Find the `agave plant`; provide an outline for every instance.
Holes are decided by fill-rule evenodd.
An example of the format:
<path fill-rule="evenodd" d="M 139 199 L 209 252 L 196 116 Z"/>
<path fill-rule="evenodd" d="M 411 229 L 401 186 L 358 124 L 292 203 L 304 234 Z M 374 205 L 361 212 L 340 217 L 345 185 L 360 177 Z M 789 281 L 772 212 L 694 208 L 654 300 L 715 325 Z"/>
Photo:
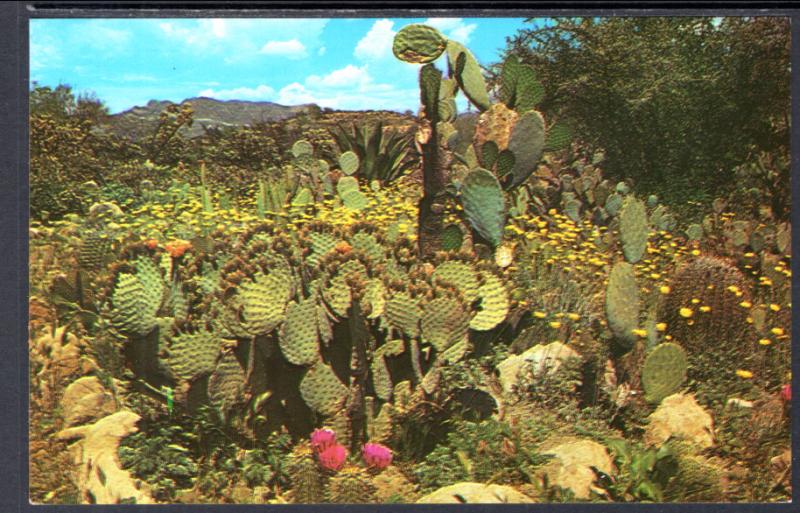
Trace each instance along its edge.
<path fill-rule="evenodd" d="M 387 184 L 398 178 L 410 170 L 413 165 L 413 160 L 408 158 L 411 146 L 409 136 L 396 130 L 391 130 L 384 133 L 383 123 L 380 121 L 373 125 L 364 124 L 360 126 L 351 125 L 349 131 L 340 125 L 332 133 L 341 152 L 353 151 L 358 157 L 360 164 L 356 172 L 357 176 L 368 181 L 377 180 L 382 184 Z"/>

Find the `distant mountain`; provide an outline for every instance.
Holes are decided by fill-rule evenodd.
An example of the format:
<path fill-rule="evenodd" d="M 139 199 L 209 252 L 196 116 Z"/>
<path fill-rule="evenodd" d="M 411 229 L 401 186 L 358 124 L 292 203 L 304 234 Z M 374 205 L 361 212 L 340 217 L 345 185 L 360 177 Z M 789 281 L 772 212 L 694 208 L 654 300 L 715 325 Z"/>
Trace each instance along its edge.
<path fill-rule="evenodd" d="M 260 102 L 234 100 L 224 101 L 203 97 L 184 100 L 178 105 L 191 104 L 194 111 L 194 124 L 183 134 L 191 138 L 204 134 L 203 127 L 237 127 L 262 122 L 278 121 L 289 118 L 308 110 L 313 105 L 286 106 L 266 101 Z M 144 106 L 138 106 L 117 114 L 110 116 L 108 122 L 101 126 L 102 130 L 137 141 L 146 136 L 151 135 L 158 123 L 160 113 L 174 102 L 151 100 Z"/>

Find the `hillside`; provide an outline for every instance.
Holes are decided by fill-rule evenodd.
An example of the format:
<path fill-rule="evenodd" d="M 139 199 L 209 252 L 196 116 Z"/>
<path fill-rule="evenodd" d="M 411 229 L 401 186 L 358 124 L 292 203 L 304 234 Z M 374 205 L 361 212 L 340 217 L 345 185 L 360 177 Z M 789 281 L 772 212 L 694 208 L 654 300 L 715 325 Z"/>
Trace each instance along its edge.
<path fill-rule="evenodd" d="M 191 104 L 194 111 L 194 123 L 184 136 L 195 137 L 203 134 L 203 127 L 229 127 L 242 126 L 259 122 L 280 121 L 309 110 L 310 105 L 286 106 L 270 102 L 256 102 L 237 100 L 225 101 L 202 97 L 184 100 L 180 105 Z M 136 141 L 147 134 L 151 134 L 158 122 L 160 113 L 174 102 L 151 100 L 144 106 L 139 106 L 111 116 L 108 123 L 102 127 L 107 131 Z"/>

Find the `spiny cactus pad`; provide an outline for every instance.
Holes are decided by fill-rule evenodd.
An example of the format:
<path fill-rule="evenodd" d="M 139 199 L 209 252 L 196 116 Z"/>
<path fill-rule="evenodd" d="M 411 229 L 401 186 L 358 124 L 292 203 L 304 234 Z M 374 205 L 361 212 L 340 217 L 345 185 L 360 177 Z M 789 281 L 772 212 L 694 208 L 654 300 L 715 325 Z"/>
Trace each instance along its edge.
<path fill-rule="evenodd" d="M 348 465 L 331 478 L 328 484 L 327 496 L 330 503 L 349 504 L 361 504 L 374 502 L 375 491 L 375 487 L 372 483 L 372 478 L 367 471 L 359 467 Z"/>
<path fill-rule="evenodd" d="M 541 114 L 535 111 L 528 111 L 520 117 L 513 129 L 509 142 L 508 149 L 513 153 L 515 160 L 512 171 L 513 176 L 509 186 L 512 188 L 522 184 L 534 171 L 538 165 L 543 153 L 545 144 L 545 123 Z"/>
<path fill-rule="evenodd" d="M 324 415 L 334 415 L 342 404 L 348 393 L 348 388 L 342 383 L 329 366 L 319 360 L 314 366 L 308 369 L 300 384 L 299 389 L 302 398 L 310 408 Z"/>
<path fill-rule="evenodd" d="M 412 24 L 404 27 L 395 35 L 392 49 L 394 54 L 397 58 L 406 62 L 417 64 L 423 64 L 431 62 L 437 59 L 444 51 L 447 46 L 447 40 L 439 31 L 432 27 L 421 24 Z"/>
<path fill-rule="evenodd" d="M 396 292 L 392 296 L 386 303 L 385 310 L 386 318 L 391 325 L 411 337 L 415 337 L 419 335 L 419 323 L 422 315 L 422 311 L 418 304 L 418 300 L 412 299 L 406 292 Z"/>
<path fill-rule="evenodd" d="M 508 314 L 510 306 L 507 289 L 500 278 L 492 274 L 484 274 L 484 283 L 478 290 L 478 296 L 481 301 L 478 313 L 473 318 L 470 323 L 470 328 L 479 331 L 487 331 L 492 329 L 505 320 Z"/>
<path fill-rule="evenodd" d="M 340 167 L 342 171 L 346 175 L 353 175 L 358 169 L 360 163 L 359 160 L 358 155 L 351 151 L 346 151 L 339 156 L 338 161 Z"/>
<path fill-rule="evenodd" d="M 156 315 L 159 306 L 159 302 L 153 302 L 151 292 L 147 291 L 136 275 L 125 273 L 121 273 L 117 278 L 117 284 L 112 295 L 113 309 L 111 313 L 112 324 L 123 333 L 141 336 L 148 334 L 156 325 Z"/>
<path fill-rule="evenodd" d="M 460 249 L 463 243 L 463 233 L 460 227 L 455 224 L 449 224 L 442 232 L 442 249 L 445 251 L 456 251 Z"/>
<path fill-rule="evenodd" d="M 243 327 L 254 336 L 269 333 L 279 325 L 285 318 L 285 311 L 288 301 L 293 289 L 293 280 L 288 271 L 281 268 L 275 268 L 269 274 L 257 273 L 253 280 L 241 284 L 239 294 L 239 299 L 243 308 Z"/>
<path fill-rule="evenodd" d="M 339 196 L 343 198 L 346 193 L 352 190 L 358 190 L 359 186 L 356 178 L 351 176 L 346 176 L 339 179 L 337 183 L 337 191 Z"/>
<path fill-rule="evenodd" d="M 474 137 L 474 145 L 481 150 L 481 153 L 485 153 L 486 149 L 485 145 L 489 142 L 494 142 L 495 158 L 498 151 L 507 150 L 512 131 L 519 117 L 517 112 L 508 108 L 502 103 L 494 104 L 479 115 Z M 491 167 L 492 163 L 483 163 L 487 167 Z"/>
<path fill-rule="evenodd" d="M 221 344 L 217 334 L 203 329 L 192 333 L 183 333 L 170 337 L 167 362 L 173 373 L 181 379 L 190 381 L 203 375 L 209 374 L 214 371 Z"/>
<path fill-rule="evenodd" d="M 294 143 L 291 149 L 292 153 L 296 158 L 300 158 L 306 155 L 311 155 L 313 152 L 313 147 L 308 141 L 304 140 L 299 140 Z"/>
<path fill-rule="evenodd" d="M 466 263 L 458 261 L 446 261 L 436 267 L 432 275 L 434 282 L 438 280 L 456 287 L 462 294 L 466 303 L 471 303 L 478 298 L 480 285 L 477 273 L 473 267 Z"/>
<path fill-rule="evenodd" d="M 465 178 L 461 188 L 461 196 L 463 208 L 466 216 L 473 228 L 485 239 L 495 247 L 501 243 L 506 218 L 505 201 L 500 184 L 492 173 L 484 169 L 479 168 L 470 172 Z"/>
<path fill-rule="evenodd" d="M 430 301 L 426 306 L 421 321 L 421 331 L 423 340 L 432 345 L 439 351 L 444 351 L 453 344 L 466 336 L 469 325 L 469 316 L 459 301 L 451 298 L 442 297 Z"/>
<path fill-rule="evenodd" d="M 638 327 L 640 307 L 639 291 L 632 265 L 626 262 L 620 262 L 614 266 L 609 276 L 606 294 L 606 313 L 608 320 L 608 324 L 617 339 L 631 346 L 636 339 L 632 331 Z"/>
<path fill-rule="evenodd" d="M 627 261 L 635 264 L 641 259 L 646 250 L 649 233 L 648 220 L 646 210 L 644 203 L 633 196 L 628 196 L 624 201 L 620 215 L 620 235 L 624 254 Z"/>
<path fill-rule="evenodd" d="M 286 320 L 283 325 L 279 339 L 280 349 L 286 360 L 295 365 L 310 365 L 316 362 L 319 357 L 318 333 L 316 323 L 308 322 L 316 317 L 316 302 L 312 299 L 303 299 L 298 303 L 294 301 L 290 302 L 286 311 Z"/>
<path fill-rule="evenodd" d="M 360 190 L 349 190 L 342 194 L 341 196 L 344 206 L 351 210 L 359 211 L 364 209 L 370 204 L 368 199 Z"/>
<path fill-rule="evenodd" d="M 456 41 L 448 40 L 447 43 L 448 63 L 451 71 L 451 76 L 455 76 L 459 85 L 472 104 L 476 106 L 479 110 L 483 111 L 491 107 L 491 103 L 483 76 L 481 68 L 476 59 L 468 49 Z"/>
<path fill-rule="evenodd" d="M 662 343 L 652 349 L 645 360 L 641 378 L 646 400 L 653 403 L 659 403 L 666 397 L 678 391 L 686 378 L 687 366 L 687 356 L 682 347 L 673 343 Z"/>
<path fill-rule="evenodd" d="M 244 371 L 233 353 L 226 353 L 219 361 L 214 371 L 209 379 L 208 388 L 208 394 L 211 404 L 223 412 L 243 400 L 243 396 L 246 378 Z"/>

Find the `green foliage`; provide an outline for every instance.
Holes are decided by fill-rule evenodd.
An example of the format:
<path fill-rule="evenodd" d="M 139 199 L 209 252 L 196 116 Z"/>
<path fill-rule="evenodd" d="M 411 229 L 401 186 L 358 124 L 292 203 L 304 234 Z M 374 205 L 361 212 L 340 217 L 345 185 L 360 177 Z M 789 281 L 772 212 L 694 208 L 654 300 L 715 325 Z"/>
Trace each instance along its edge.
<path fill-rule="evenodd" d="M 331 131 L 340 151 L 344 154 L 351 152 L 356 155 L 359 166 L 354 176 L 367 182 L 377 180 L 382 184 L 388 184 L 405 174 L 412 169 L 414 164 L 410 157 L 411 151 L 409 135 L 397 130 L 384 130 L 383 122 L 380 121 L 374 124 L 365 123 L 358 127 L 354 123 L 348 131 L 340 125 Z"/>
<path fill-rule="evenodd" d="M 197 474 L 199 468 L 191 449 L 196 440 L 179 425 L 171 423 L 170 418 L 162 418 L 152 421 L 142 421 L 139 425 L 139 431 L 122 439 L 118 453 L 123 468 L 130 471 L 135 477 L 148 483 L 151 487 L 153 498 L 162 502 L 174 502 L 178 490 L 192 487 L 192 480 Z"/>
<path fill-rule="evenodd" d="M 599 475 L 599 482 L 609 495 L 611 500 L 618 502 L 640 501 L 645 502 L 664 502 L 664 489 L 677 472 L 678 468 L 677 458 L 672 446 L 668 443 L 663 445 L 659 448 L 648 448 L 639 443 L 632 443 L 626 440 L 618 439 L 613 439 L 606 442 L 607 447 L 611 450 L 617 470 L 615 476 L 608 476 L 596 470 Z"/>
<path fill-rule="evenodd" d="M 789 18 L 771 17 L 731 17 L 715 19 L 708 17 L 583 17 L 561 17 L 546 26 L 525 28 L 509 41 L 507 52 L 533 67 L 547 89 L 541 108 L 547 116 L 568 117 L 579 139 L 606 150 L 608 172 L 611 176 L 632 178 L 641 190 L 670 193 L 662 199 L 675 208 L 695 198 L 707 202 L 714 196 L 697 197 L 698 190 L 713 195 L 736 184 L 731 169 L 744 160 L 753 148 L 787 155 L 789 106 Z"/>
<path fill-rule="evenodd" d="M 537 453 L 537 446 L 529 442 L 545 435 L 534 424 L 526 423 L 525 427 L 532 429 L 524 435 L 527 443 L 523 443 L 521 428 L 514 428 L 507 423 L 492 419 L 488 419 L 480 422 L 454 421 L 445 443 L 438 446 L 420 463 L 416 465 L 414 472 L 422 488 L 423 493 L 461 481 L 490 482 L 500 484 L 518 484 L 530 482 L 534 468 L 546 462 L 548 458 Z"/>

